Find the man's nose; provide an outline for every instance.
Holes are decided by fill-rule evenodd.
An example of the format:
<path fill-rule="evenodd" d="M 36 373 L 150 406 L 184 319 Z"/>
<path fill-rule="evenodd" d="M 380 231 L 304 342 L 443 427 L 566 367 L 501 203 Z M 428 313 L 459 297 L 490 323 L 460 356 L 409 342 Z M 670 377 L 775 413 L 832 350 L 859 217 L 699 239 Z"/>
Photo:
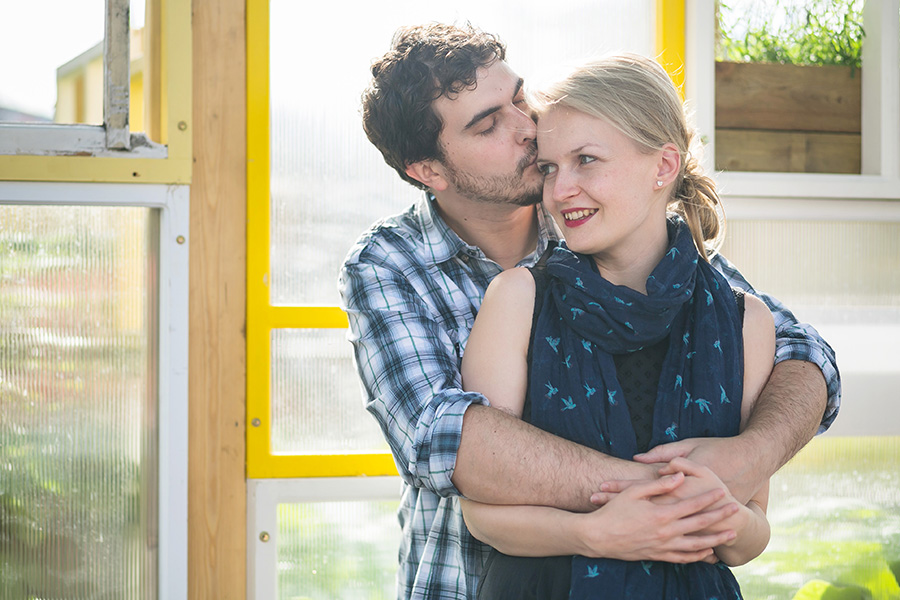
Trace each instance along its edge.
<path fill-rule="evenodd" d="M 516 129 L 517 141 L 518 143 L 523 145 L 533 143 L 536 139 L 536 125 L 533 119 L 525 112 L 516 107 L 517 117 Z"/>

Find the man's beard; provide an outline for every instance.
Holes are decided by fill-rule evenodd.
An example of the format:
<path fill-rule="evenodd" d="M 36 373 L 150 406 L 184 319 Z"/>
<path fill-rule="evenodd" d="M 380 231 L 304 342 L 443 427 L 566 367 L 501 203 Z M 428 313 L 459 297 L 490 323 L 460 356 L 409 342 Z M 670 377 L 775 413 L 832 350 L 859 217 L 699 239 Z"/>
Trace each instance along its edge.
<path fill-rule="evenodd" d="M 447 158 L 443 161 L 446 171 L 446 177 L 459 194 L 475 201 L 493 204 L 511 204 L 517 206 L 532 206 L 542 201 L 542 181 L 538 180 L 533 186 L 529 187 L 524 181 L 524 172 L 531 164 L 537 152 L 536 145 L 533 145 L 527 155 L 522 158 L 512 174 L 486 177 L 473 176 L 458 170 Z"/>

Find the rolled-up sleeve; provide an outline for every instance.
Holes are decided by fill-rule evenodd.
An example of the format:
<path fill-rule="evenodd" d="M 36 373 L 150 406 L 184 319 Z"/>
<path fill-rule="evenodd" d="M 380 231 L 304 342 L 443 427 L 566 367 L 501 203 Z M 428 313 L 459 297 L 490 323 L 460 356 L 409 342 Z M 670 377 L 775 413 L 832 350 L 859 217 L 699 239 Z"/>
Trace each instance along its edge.
<path fill-rule="evenodd" d="M 340 273 L 339 288 L 349 323 L 349 339 L 353 345 L 357 367 L 365 393 L 366 408 L 377 420 L 390 447 L 400 476 L 410 485 L 430 490 L 441 496 L 460 495 L 451 481 L 461 437 L 464 412 L 472 403 L 488 404 L 483 395 L 462 391 L 459 367 L 459 346 L 454 334 L 441 324 L 435 312 L 416 285 L 416 279 L 379 260 L 361 260 L 357 255 L 345 262 Z"/>
<path fill-rule="evenodd" d="M 799 360 L 815 364 L 821 370 L 826 383 L 828 394 L 827 406 L 819 427 L 819 433 L 826 431 L 836 417 L 840 407 L 841 397 L 841 383 L 834 350 L 820 335 L 812 325 L 799 322 L 792 312 L 778 300 L 768 294 L 757 292 L 734 266 L 721 255 L 716 255 L 712 260 L 712 264 L 719 269 L 733 287 L 741 288 L 759 297 L 771 309 L 776 329 L 776 345 L 775 360 L 776 364 L 786 360 Z"/>

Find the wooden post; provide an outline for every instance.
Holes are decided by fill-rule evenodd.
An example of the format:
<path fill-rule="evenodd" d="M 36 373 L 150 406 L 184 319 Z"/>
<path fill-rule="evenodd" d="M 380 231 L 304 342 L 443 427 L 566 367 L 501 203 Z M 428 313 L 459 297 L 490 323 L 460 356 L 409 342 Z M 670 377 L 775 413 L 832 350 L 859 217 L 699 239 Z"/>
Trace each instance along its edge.
<path fill-rule="evenodd" d="M 130 150 L 129 111 L 130 77 L 130 0 L 107 0 L 107 9 L 105 21 L 104 54 L 104 125 L 106 129 L 106 146 L 110 149 Z"/>
<path fill-rule="evenodd" d="M 190 316 L 189 557 L 189 599 L 243 600 L 246 596 L 246 548 L 245 411 L 246 362 L 245 339 L 246 285 L 246 102 L 245 0 L 192 0 L 193 69 L 193 174 L 191 190 Z"/>

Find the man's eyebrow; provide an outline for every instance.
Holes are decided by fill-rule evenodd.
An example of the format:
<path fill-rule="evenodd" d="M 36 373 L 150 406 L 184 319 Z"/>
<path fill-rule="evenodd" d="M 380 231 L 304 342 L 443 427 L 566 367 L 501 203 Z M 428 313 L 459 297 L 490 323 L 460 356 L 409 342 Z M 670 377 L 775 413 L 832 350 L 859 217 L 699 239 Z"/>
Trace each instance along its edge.
<path fill-rule="evenodd" d="M 478 113 L 464 126 L 463 131 L 467 130 L 486 117 L 500 110 L 501 106 L 497 105 L 488 108 Z M 524 79 L 520 77 L 517 81 L 512 97 L 514 99 L 518 94 L 522 88 L 524 83 Z"/>

